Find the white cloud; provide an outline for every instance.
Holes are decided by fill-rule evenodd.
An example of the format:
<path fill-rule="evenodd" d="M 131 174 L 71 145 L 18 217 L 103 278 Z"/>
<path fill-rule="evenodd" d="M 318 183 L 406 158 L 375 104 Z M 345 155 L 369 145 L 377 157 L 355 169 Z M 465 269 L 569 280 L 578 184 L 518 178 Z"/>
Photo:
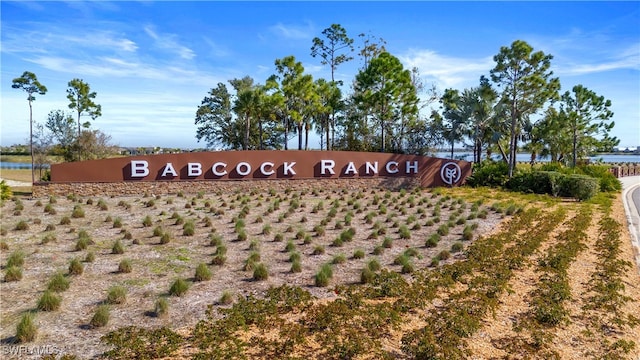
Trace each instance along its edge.
<path fill-rule="evenodd" d="M 415 67 L 419 70 L 421 76 L 427 80 L 435 82 L 438 88 L 455 88 L 469 84 L 477 84 L 481 75 L 486 74 L 493 68 L 494 64 L 493 60 L 491 56 L 483 58 L 473 59 L 454 57 L 443 55 L 431 50 L 420 50 L 412 49 L 405 54 L 397 57 L 405 64 L 408 69 Z"/>
<path fill-rule="evenodd" d="M 614 55 L 614 56 L 603 59 L 597 62 L 593 61 L 590 63 L 580 63 L 576 62 L 563 64 L 559 64 L 557 73 L 561 75 L 579 75 L 625 69 L 636 70 L 640 70 L 640 44 L 633 44 L 627 48 Z"/>
<path fill-rule="evenodd" d="M 159 34 L 155 31 L 154 27 L 149 25 L 144 27 L 145 33 L 154 40 L 156 46 L 161 49 L 177 54 L 180 58 L 188 60 L 192 59 L 197 55 L 194 51 L 187 47 L 181 44 L 176 40 L 177 36 L 173 34 Z"/>
<path fill-rule="evenodd" d="M 290 39 L 308 39 L 312 38 L 313 30 L 310 24 L 305 25 L 307 26 L 286 25 L 281 23 L 277 23 L 276 25 L 270 27 L 270 30 L 280 36 Z"/>

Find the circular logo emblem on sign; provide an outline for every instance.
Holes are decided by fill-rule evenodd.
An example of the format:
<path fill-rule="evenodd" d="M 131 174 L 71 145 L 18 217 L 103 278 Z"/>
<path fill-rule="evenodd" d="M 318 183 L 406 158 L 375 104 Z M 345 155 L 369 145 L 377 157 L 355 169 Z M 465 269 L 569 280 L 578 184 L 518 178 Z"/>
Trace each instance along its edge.
<path fill-rule="evenodd" d="M 452 185 L 456 183 L 460 180 L 461 176 L 461 170 L 458 164 L 454 162 L 448 162 L 443 165 L 440 172 L 441 178 L 445 184 Z"/>

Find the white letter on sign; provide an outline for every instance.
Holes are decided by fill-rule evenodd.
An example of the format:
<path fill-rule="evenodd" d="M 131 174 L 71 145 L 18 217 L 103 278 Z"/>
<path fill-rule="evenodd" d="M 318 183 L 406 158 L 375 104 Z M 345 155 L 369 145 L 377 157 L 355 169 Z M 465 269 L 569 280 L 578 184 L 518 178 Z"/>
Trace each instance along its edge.
<path fill-rule="evenodd" d="M 295 166 L 296 162 L 288 163 L 289 162 L 284 162 L 284 175 L 296 175 L 296 173 L 294 169 L 293 170 L 293 166 Z"/>
<path fill-rule="evenodd" d="M 227 172 L 226 170 L 220 171 L 217 169 L 221 167 L 224 169 L 226 168 L 227 164 L 222 162 L 216 162 L 212 167 L 212 171 L 215 176 L 219 176 L 219 177 L 223 176 L 227 174 Z"/>
<path fill-rule="evenodd" d="M 333 175 L 335 173 L 333 169 L 335 165 L 335 161 L 331 160 L 321 160 L 321 175 L 324 175 L 328 172 Z"/>
<path fill-rule="evenodd" d="M 353 162 L 349 162 L 346 169 L 344 173 L 345 175 L 350 174 L 357 174 L 357 171 L 354 163 Z"/>
<path fill-rule="evenodd" d="M 367 175 L 372 174 L 377 174 L 378 172 L 378 163 L 377 161 L 373 163 L 369 162 L 366 162 L 366 168 L 365 172 Z"/>
<path fill-rule="evenodd" d="M 274 163 L 270 162 L 263 162 L 260 167 L 260 171 L 263 175 L 268 176 L 274 174 L 275 172 L 273 169 Z M 272 169 L 268 171 L 266 169 L 268 167 Z"/>
<path fill-rule="evenodd" d="M 131 177 L 145 177 L 145 176 L 149 175 L 148 162 L 143 160 L 132 160 L 131 163 Z"/>
<path fill-rule="evenodd" d="M 406 168 L 405 172 L 408 174 L 410 174 L 412 170 L 414 174 L 417 174 L 418 172 L 418 161 L 414 161 L 412 164 L 410 161 L 407 161 L 406 164 Z"/>
<path fill-rule="evenodd" d="M 398 163 L 394 161 L 393 161 L 386 163 L 386 171 L 391 174 L 399 173 L 397 172 L 399 171 L 397 167 L 398 165 Z M 391 166 L 395 167 L 393 168 L 395 169 L 391 169 Z"/>
<path fill-rule="evenodd" d="M 202 173 L 202 167 L 200 163 L 188 163 L 188 176 L 200 176 Z"/>
<path fill-rule="evenodd" d="M 164 177 L 168 175 L 166 174 L 169 174 L 174 177 L 177 176 L 177 173 L 173 167 L 172 163 L 167 163 L 161 176 Z"/>
<path fill-rule="evenodd" d="M 250 174 L 251 170 L 252 170 L 250 164 L 246 162 L 241 162 L 237 164 L 236 169 L 239 175 L 244 176 Z M 244 168 L 244 170 L 240 170 L 243 168 Z"/>

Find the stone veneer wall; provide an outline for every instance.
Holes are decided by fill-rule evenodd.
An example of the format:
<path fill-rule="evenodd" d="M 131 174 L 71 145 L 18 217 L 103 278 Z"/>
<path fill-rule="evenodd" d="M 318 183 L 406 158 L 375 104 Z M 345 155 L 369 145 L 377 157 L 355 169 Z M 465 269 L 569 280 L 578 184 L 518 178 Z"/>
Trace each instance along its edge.
<path fill-rule="evenodd" d="M 194 194 L 201 191 L 212 193 L 220 191 L 227 192 L 258 190 L 268 191 L 269 189 L 282 190 L 289 188 L 294 190 L 311 189 L 364 189 L 379 188 L 390 189 L 413 188 L 419 186 L 420 182 L 418 178 L 412 177 L 404 178 L 374 178 L 310 179 L 288 180 L 284 179 L 266 180 L 192 181 L 122 182 L 100 183 L 36 183 L 33 187 L 33 197 L 46 197 L 51 195 L 64 196 L 71 194 L 82 196 L 121 196 L 142 195 L 146 193 L 154 195 L 163 195 L 181 192 Z"/>

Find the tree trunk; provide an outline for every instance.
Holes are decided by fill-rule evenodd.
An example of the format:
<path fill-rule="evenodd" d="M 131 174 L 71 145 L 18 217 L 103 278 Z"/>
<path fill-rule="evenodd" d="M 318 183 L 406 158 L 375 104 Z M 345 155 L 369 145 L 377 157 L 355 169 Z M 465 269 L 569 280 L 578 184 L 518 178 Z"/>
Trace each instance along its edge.
<path fill-rule="evenodd" d="M 302 150 L 302 148 L 303 132 L 302 134 L 303 127 L 302 123 L 300 123 L 297 125 L 298 135 L 298 150 Z"/>
<path fill-rule="evenodd" d="M 248 150 L 249 143 L 250 125 L 250 118 L 247 114 L 245 117 L 245 121 L 246 125 L 245 127 L 244 146 L 244 150 Z"/>
<path fill-rule="evenodd" d="M 263 137 L 263 125 L 262 120 L 260 120 L 258 121 L 259 131 L 259 148 L 260 150 L 264 150 Z"/>
<path fill-rule="evenodd" d="M 35 184 L 34 162 L 33 143 L 32 126 L 33 123 L 32 118 L 32 110 L 31 93 L 29 93 L 29 98 L 30 118 L 30 146 L 31 162 L 31 166 L 32 184 Z"/>

